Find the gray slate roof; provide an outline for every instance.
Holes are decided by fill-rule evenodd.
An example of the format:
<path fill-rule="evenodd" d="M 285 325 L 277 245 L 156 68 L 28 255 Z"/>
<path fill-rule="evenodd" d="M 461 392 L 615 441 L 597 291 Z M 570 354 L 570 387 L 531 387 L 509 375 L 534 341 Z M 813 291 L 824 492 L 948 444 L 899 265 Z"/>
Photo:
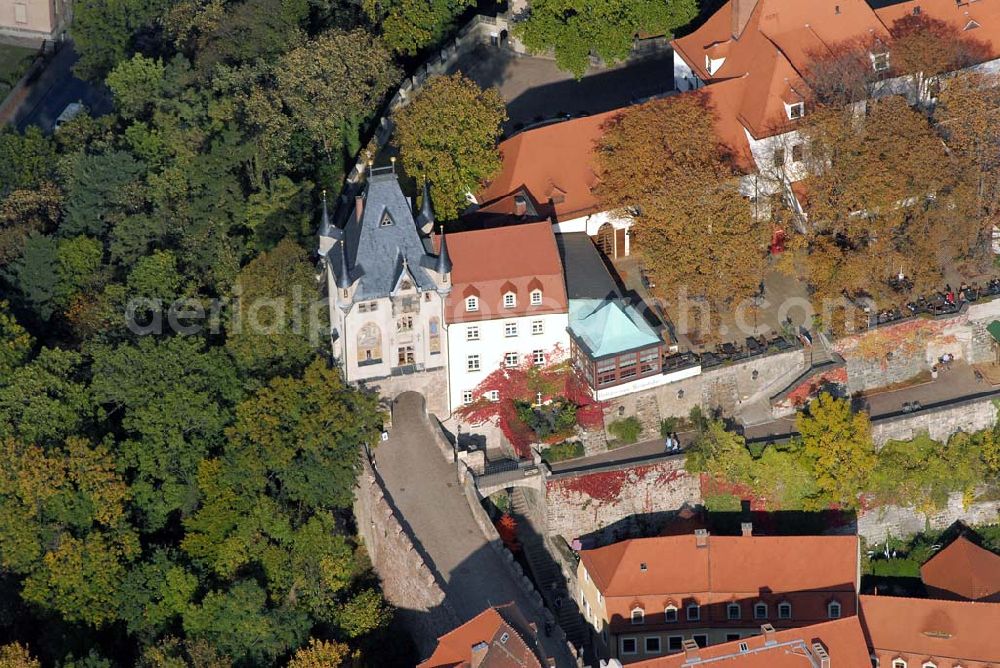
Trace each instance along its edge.
<path fill-rule="evenodd" d="M 428 253 L 419 233 L 409 202 L 402 191 L 395 173 L 379 173 L 377 169 L 369 178 L 361 221 L 352 211 L 345 227 L 344 239 L 348 272 L 352 281 L 359 281 L 354 297 L 355 301 L 387 297 L 395 287 L 402 272 L 405 258 L 408 269 L 420 290 L 434 290 L 437 286 L 424 267 L 434 267 L 433 256 Z M 388 225 L 381 225 L 385 214 L 393 223 Z M 339 279 L 341 269 L 335 267 Z"/>
<path fill-rule="evenodd" d="M 607 268 L 598 250 L 586 232 L 555 234 L 558 249 L 563 263 L 567 286 L 568 299 L 617 299 L 622 296 L 622 292 Z"/>

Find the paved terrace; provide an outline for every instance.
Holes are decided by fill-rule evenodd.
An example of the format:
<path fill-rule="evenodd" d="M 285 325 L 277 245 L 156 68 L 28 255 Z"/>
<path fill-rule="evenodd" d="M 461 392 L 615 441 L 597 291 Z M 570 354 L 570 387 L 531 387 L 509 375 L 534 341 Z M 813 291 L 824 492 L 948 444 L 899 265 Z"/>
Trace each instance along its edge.
<path fill-rule="evenodd" d="M 464 56 L 454 67 L 452 71 L 460 71 L 483 87 L 497 87 L 506 102 L 509 119 L 504 128 L 507 135 L 537 122 L 562 117 L 594 114 L 626 106 L 650 97 L 673 92 L 673 53 L 665 40 L 650 40 L 629 60 L 613 67 L 592 67 L 579 82 L 570 73 L 560 70 L 552 58 L 519 55 L 505 48 L 481 46 Z"/>
<path fill-rule="evenodd" d="M 434 439 L 433 426 L 425 415 L 423 400 L 419 395 L 410 393 L 400 396 L 393 409 L 393 427 L 388 440 L 378 445 L 374 452 L 377 469 L 386 484 L 391 500 L 416 538 L 417 547 L 429 560 L 444 582 L 445 600 L 464 623 L 492 605 L 515 601 L 528 620 L 537 624 L 549 655 L 557 657 L 559 666 L 573 665 L 564 644 L 542 633 L 544 622 L 538 609 L 515 582 L 507 566 L 490 545 L 473 517 L 453 464 L 446 462 Z"/>
<path fill-rule="evenodd" d="M 976 377 L 974 368 L 962 361 L 955 361 L 949 370 L 940 370 L 938 378 L 895 390 L 868 393 L 855 400 L 855 406 L 870 413 L 873 422 L 903 414 L 903 403 L 919 402 L 925 410 L 966 400 L 993 395 L 1000 396 L 1000 385 L 993 385 Z M 678 457 L 683 455 L 668 455 L 665 451 L 663 440 L 658 438 L 585 457 L 556 463 L 550 466 L 553 473 L 582 470 L 613 464 L 644 461 L 654 458 Z M 772 439 L 784 439 L 795 433 L 795 417 L 788 417 L 745 428 L 744 434 L 748 441 L 764 441 Z M 694 437 L 693 431 L 678 434 L 683 448 L 689 445 Z"/>

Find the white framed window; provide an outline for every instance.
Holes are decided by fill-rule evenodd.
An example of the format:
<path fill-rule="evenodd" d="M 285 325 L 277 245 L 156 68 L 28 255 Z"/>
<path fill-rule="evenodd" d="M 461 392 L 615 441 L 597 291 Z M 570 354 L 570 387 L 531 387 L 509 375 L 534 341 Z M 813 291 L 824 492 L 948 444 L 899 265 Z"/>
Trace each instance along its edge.
<path fill-rule="evenodd" d="M 493 402 L 498 402 L 500 399 L 500 394 L 498 390 L 489 390 L 485 395 L 487 399 Z"/>
<path fill-rule="evenodd" d="M 634 637 L 621 637 L 621 655 L 633 655 L 637 653 L 637 639 Z"/>
<path fill-rule="evenodd" d="M 473 401 L 473 392 L 468 390 L 462 393 L 462 401 L 464 405 L 470 405 Z"/>
<path fill-rule="evenodd" d="M 480 356 L 477 354 L 472 354 L 467 356 L 467 371 L 480 371 Z"/>
<path fill-rule="evenodd" d="M 466 341 L 476 341 L 480 340 L 480 330 L 479 326 L 468 326 L 466 329 Z"/>
<path fill-rule="evenodd" d="M 639 625 L 644 624 L 644 610 L 640 608 L 636 608 L 631 611 L 631 623 L 634 625 Z"/>
<path fill-rule="evenodd" d="M 506 322 L 504 325 L 504 329 L 505 337 L 509 338 L 518 336 L 518 322 Z"/>
<path fill-rule="evenodd" d="M 802 118 L 804 115 L 804 102 L 796 102 L 789 104 L 785 104 L 786 112 L 789 119 L 794 120 Z"/>
<path fill-rule="evenodd" d="M 668 651 L 672 652 L 679 651 L 683 649 L 683 636 L 677 635 L 668 636 L 667 643 L 667 647 Z"/>
<path fill-rule="evenodd" d="M 503 295 L 503 302 L 504 308 L 512 308 L 516 307 L 516 294 L 512 292 L 508 292 Z"/>
<path fill-rule="evenodd" d="M 532 306 L 538 306 L 542 304 L 543 295 L 541 289 L 536 289 L 531 291 L 530 296 L 530 302 Z"/>
<path fill-rule="evenodd" d="M 647 636 L 645 639 L 645 654 L 659 654 L 661 651 L 661 644 L 659 636 Z"/>
<path fill-rule="evenodd" d="M 791 604 L 787 602 L 781 602 L 778 606 L 778 619 L 789 619 L 792 617 L 792 613 Z"/>
<path fill-rule="evenodd" d="M 828 611 L 828 618 L 833 619 L 840 619 L 842 611 L 840 602 L 835 601 L 829 602 L 827 607 Z"/>
<path fill-rule="evenodd" d="M 509 368 L 516 367 L 520 364 L 519 354 L 515 352 L 507 352 L 504 357 L 504 362 L 505 366 Z"/>
<path fill-rule="evenodd" d="M 696 621 L 700 620 L 700 605 L 696 603 L 690 603 L 686 609 L 686 619 L 689 621 Z"/>
<path fill-rule="evenodd" d="M 532 353 L 532 361 L 535 366 L 540 366 L 544 365 L 545 361 L 545 355 L 544 350 L 534 350 Z"/>
<path fill-rule="evenodd" d="M 883 72 L 889 69 L 889 52 L 884 52 L 882 53 L 874 53 L 870 54 L 873 70 L 877 72 Z"/>
<path fill-rule="evenodd" d="M 540 320 L 534 320 L 531 324 L 531 331 L 533 335 L 540 335 L 544 333 L 544 321 Z"/>
<path fill-rule="evenodd" d="M 15 18 L 15 22 L 19 24 L 25 24 L 28 22 L 27 17 L 27 7 L 26 3 L 15 3 L 14 8 Z"/>
<path fill-rule="evenodd" d="M 665 609 L 664 614 L 664 618 L 666 622 L 673 623 L 678 621 L 678 611 L 676 607 L 677 606 L 669 605 Z"/>
<path fill-rule="evenodd" d="M 692 636 L 692 638 L 698 647 L 703 648 L 708 646 L 708 636 L 705 634 L 696 634 Z"/>
<path fill-rule="evenodd" d="M 727 620 L 739 620 L 741 616 L 741 609 L 739 603 L 729 603 L 727 606 Z"/>
<path fill-rule="evenodd" d="M 766 619 L 768 615 L 768 611 L 767 604 L 763 602 L 759 602 L 754 605 L 754 619 Z"/>
<path fill-rule="evenodd" d="M 468 296 L 465 301 L 465 307 L 467 312 L 473 312 L 479 310 L 479 301 L 478 297 L 474 296 Z"/>
<path fill-rule="evenodd" d="M 902 659 L 895 659 L 892 663 L 892 668 L 907 668 L 907 662 Z"/>
<path fill-rule="evenodd" d="M 922 664 L 921 668 L 937 668 L 936 664 L 930 661 L 927 661 Z"/>

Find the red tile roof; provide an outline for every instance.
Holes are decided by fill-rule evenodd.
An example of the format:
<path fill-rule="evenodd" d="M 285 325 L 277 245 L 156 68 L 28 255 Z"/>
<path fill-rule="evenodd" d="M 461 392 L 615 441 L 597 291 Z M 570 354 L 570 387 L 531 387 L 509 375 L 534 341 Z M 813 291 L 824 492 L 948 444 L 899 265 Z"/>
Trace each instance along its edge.
<path fill-rule="evenodd" d="M 1000 57 L 1000 3 L 996 0 L 983 0 L 959 3 L 954 0 L 910 0 L 875 9 L 876 13 L 885 25 L 891 28 L 897 20 L 912 15 L 915 8 L 919 7 L 921 15 L 943 21 L 972 38 L 987 45 L 992 58 Z"/>
<path fill-rule="evenodd" d="M 475 647 L 486 653 L 485 658 L 478 665 L 491 668 L 541 668 L 542 664 L 534 637 L 523 637 L 533 635 L 516 606 L 511 602 L 506 605 L 487 609 L 471 620 L 439 638 L 437 647 L 431 656 L 416 668 L 463 668 L 471 664 Z"/>
<path fill-rule="evenodd" d="M 744 608 L 742 620 L 751 619 L 751 604 L 759 600 L 768 603 L 773 614 L 779 602 L 786 601 L 792 604 L 794 622 L 827 619 L 827 603 L 835 599 L 841 604 L 843 616 L 854 615 L 858 573 L 858 540 L 856 536 L 707 536 L 706 547 L 698 547 L 694 534 L 627 540 L 597 549 L 581 551 L 581 559 L 588 573 L 605 598 L 609 624 L 630 625 L 631 610 L 638 606 L 646 611 L 646 623 L 659 624 L 658 617 L 669 603 L 681 609 L 692 600 L 709 609 L 740 601 Z M 724 612 L 713 615 L 724 622 Z"/>
<path fill-rule="evenodd" d="M 933 596 L 937 597 L 1000 602 L 1000 556 L 975 544 L 963 536 L 959 537 L 936 554 L 920 568 L 921 578 Z"/>
<path fill-rule="evenodd" d="M 977 665 L 969 662 L 994 663 L 1000 662 L 1000 641 L 997 634 L 1000 629 L 1000 604 L 865 595 L 860 597 L 860 615 L 869 645 L 884 666 L 890 666 L 894 659 L 901 658 L 916 666 L 927 660 L 936 660 L 939 668 L 949 668 L 960 663 L 967 668 Z"/>
<path fill-rule="evenodd" d="M 503 158 L 502 170 L 478 196 L 479 202 L 486 204 L 510 194 L 522 187 L 526 188 L 541 206 L 551 202 L 556 221 L 566 221 L 596 212 L 600 209 L 598 200 L 590 190 L 597 180 L 593 158 L 594 150 L 603 133 L 602 125 L 621 110 L 607 112 L 561 122 L 522 132 L 501 143 L 499 148 Z"/>
<path fill-rule="evenodd" d="M 458 322 L 567 312 L 568 304 L 562 266 L 552 227 L 548 221 L 537 222 L 447 234 L 448 250 L 453 263 L 452 290 L 446 301 L 446 321 Z M 478 312 L 465 312 L 465 299 L 471 295 L 477 295 L 480 303 Z M 508 291 L 516 292 L 516 308 L 503 308 L 503 294 Z M 541 289 L 543 298 L 542 305 L 533 307 L 530 302 L 530 292 L 536 288 Z"/>
<path fill-rule="evenodd" d="M 830 659 L 830 665 L 834 668 L 866 668 L 871 665 L 864 635 L 856 616 L 794 629 L 777 631 L 769 638 L 761 635 L 699 649 L 698 658 L 708 666 L 718 666 L 738 668 L 814 668 L 820 664 L 814 644 L 819 643 Z M 689 658 L 683 652 L 665 657 L 629 664 L 629 668 L 693 668 L 701 664 Z"/>
<path fill-rule="evenodd" d="M 720 114 L 736 118 L 758 139 L 783 132 L 793 127 L 787 116 L 784 104 L 802 100 L 809 92 L 802 78 L 815 56 L 829 53 L 832 47 L 850 41 L 876 42 L 889 40 L 889 32 L 865 0 L 730 0 L 697 31 L 673 41 L 672 45 L 701 79 L 710 83 L 709 90 L 720 82 L 744 79 L 741 96 L 718 105 Z M 732 14 L 734 2 L 754 7 L 746 26 L 739 38 L 733 38 Z M 706 68 L 706 56 L 716 59 L 725 55 L 725 62 L 711 75 Z"/>

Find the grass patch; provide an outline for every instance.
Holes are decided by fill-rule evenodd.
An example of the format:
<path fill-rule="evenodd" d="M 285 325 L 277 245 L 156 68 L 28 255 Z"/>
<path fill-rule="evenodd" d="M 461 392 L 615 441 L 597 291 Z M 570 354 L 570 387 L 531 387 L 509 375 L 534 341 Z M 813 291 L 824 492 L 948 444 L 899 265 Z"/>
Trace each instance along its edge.
<path fill-rule="evenodd" d="M 610 435 L 622 445 L 633 444 L 637 442 L 642 430 L 642 425 L 638 418 L 633 416 L 611 422 L 607 428 Z"/>
<path fill-rule="evenodd" d="M 585 452 L 584 446 L 581 442 L 575 441 L 573 442 L 565 442 L 553 445 L 543 449 L 541 453 L 541 458 L 551 464 L 557 462 L 578 458 L 584 456 Z"/>

